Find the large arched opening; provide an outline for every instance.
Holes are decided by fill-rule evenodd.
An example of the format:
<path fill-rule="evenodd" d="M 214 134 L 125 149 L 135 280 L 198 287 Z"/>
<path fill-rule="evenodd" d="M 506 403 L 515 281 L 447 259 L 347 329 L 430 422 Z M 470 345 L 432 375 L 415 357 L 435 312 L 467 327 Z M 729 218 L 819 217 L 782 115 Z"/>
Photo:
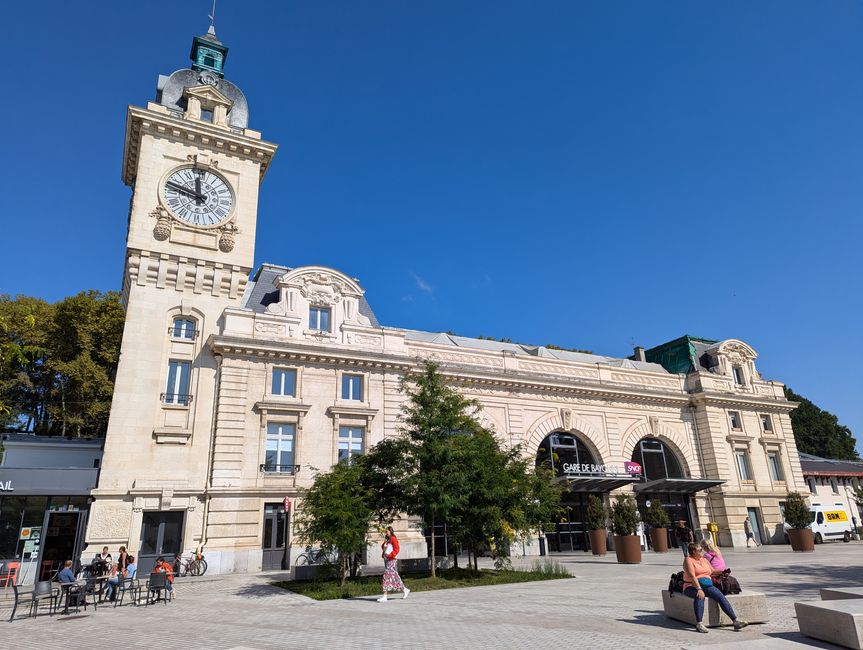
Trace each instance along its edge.
<path fill-rule="evenodd" d="M 594 495 L 606 502 L 608 492 L 638 480 L 624 471 L 623 467 L 610 467 L 604 464 L 597 450 L 589 441 L 577 433 L 564 431 L 553 431 L 541 441 L 537 448 L 536 466 L 550 469 L 563 488 L 561 515 L 553 530 L 546 531 L 546 538 L 552 551 L 590 551 L 588 529 L 586 523 L 586 509 L 589 496 Z"/>
<path fill-rule="evenodd" d="M 685 544 L 685 540 L 674 532 L 682 520 L 690 531 L 695 531 L 695 517 L 691 507 L 692 497 L 696 492 L 721 484 L 722 480 L 694 479 L 687 476 L 682 459 L 679 454 L 668 442 L 656 437 L 646 437 L 639 440 L 633 449 L 631 460 L 641 466 L 640 480 L 635 486 L 637 504 L 642 512 L 654 501 L 658 501 L 665 509 L 671 523 L 668 530 L 670 546 L 679 547 Z"/>

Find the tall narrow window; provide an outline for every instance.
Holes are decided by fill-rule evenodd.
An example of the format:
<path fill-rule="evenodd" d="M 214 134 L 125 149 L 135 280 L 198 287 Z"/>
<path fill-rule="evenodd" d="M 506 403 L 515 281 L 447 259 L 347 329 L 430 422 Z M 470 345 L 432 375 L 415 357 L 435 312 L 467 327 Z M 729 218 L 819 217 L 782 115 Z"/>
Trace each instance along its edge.
<path fill-rule="evenodd" d="M 191 361 L 170 360 L 169 364 L 166 388 L 163 398 L 165 404 L 189 405 L 191 398 L 189 393 Z"/>
<path fill-rule="evenodd" d="M 767 456 L 769 469 L 770 470 L 771 478 L 775 481 L 782 481 L 784 480 L 779 456 L 777 452 L 768 452 Z"/>
<path fill-rule="evenodd" d="M 175 339 L 190 340 L 194 340 L 197 333 L 194 320 L 186 318 L 180 317 L 174 319 L 170 332 L 171 337 Z"/>
<path fill-rule="evenodd" d="M 744 377 L 743 368 L 740 366 L 733 366 L 733 372 L 734 380 L 735 384 L 742 386 L 744 385 Z"/>
<path fill-rule="evenodd" d="M 361 427 L 340 426 L 339 430 L 338 451 L 338 461 L 349 460 L 353 457 L 363 453 L 363 441 L 365 429 Z"/>
<path fill-rule="evenodd" d="M 814 478 L 808 478 L 807 481 L 809 488 L 810 493 L 815 495 L 817 491 L 816 486 L 816 482 Z"/>
<path fill-rule="evenodd" d="M 272 395 L 296 397 L 296 385 L 297 371 L 293 369 L 274 368 L 272 376 L 272 391 Z"/>
<path fill-rule="evenodd" d="M 363 375 L 343 374 L 342 379 L 342 383 L 341 398 L 344 400 L 359 401 L 363 400 Z"/>
<path fill-rule="evenodd" d="M 263 470 L 267 472 L 294 473 L 295 468 L 294 449 L 294 441 L 297 427 L 293 424 L 283 423 L 268 423 L 265 462 Z"/>
<path fill-rule="evenodd" d="M 730 425 L 732 430 L 741 430 L 741 421 L 739 412 L 733 411 L 728 411 Z"/>
<path fill-rule="evenodd" d="M 832 492 L 835 496 L 839 494 L 839 489 L 838 482 L 836 478 L 831 478 L 830 481 Z"/>
<path fill-rule="evenodd" d="M 309 312 L 309 329 L 319 331 L 330 332 L 330 320 L 331 312 L 330 308 L 311 306 Z"/>
<path fill-rule="evenodd" d="M 771 418 L 769 414 L 761 414 L 760 419 L 761 419 L 762 427 L 764 432 L 773 432 Z"/>
<path fill-rule="evenodd" d="M 744 450 L 737 450 L 735 453 L 736 462 L 739 476 L 742 481 L 752 481 L 749 464 L 747 452 Z"/>

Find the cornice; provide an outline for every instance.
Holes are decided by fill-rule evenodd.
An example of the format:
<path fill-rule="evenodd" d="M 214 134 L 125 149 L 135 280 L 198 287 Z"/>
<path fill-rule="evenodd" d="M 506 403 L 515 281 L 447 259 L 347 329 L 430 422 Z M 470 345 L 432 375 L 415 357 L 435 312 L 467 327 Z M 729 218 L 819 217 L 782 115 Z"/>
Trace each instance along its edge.
<path fill-rule="evenodd" d="M 128 106 L 122 174 L 122 181 L 129 186 L 133 186 L 136 177 L 141 139 L 144 132 L 163 137 L 171 138 L 187 144 L 195 144 L 222 153 L 254 161 L 260 163 L 260 180 L 262 181 L 277 148 L 276 144 L 250 137 L 206 122 L 189 120 L 135 106 Z"/>
<path fill-rule="evenodd" d="M 712 406 L 722 408 L 738 408 L 779 413 L 789 413 L 799 406 L 799 403 L 786 400 L 779 400 L 761 396 L 736 394 L 732 395 L 705 391 L 691 394 L 691 399 L 694 406 Z"/>
<path fill-rule="evenodd" d="M 632 387 L 605 384 L 600 381 L 570 378 L 563 380 L 510 370 L 485 371 L 472 367 L 447 363 L 441 365 L 440 370 L 451 382 L 469 387 L 490 388 L 515 391 L 522 390 L 566 396 L 575 396 L 615 401 L 644 403 L 684 408 L 690 404 L 690 397 L 687 393 L 666 391 L 659 389 Z M 419 360 L 403 356 L 345 348 L 323 347 L 293 341 L 287 342 L 261 341 L 239 337 L 211 335 L 207 342 L 214 354 L 274 359 L 390 370 L 405 373 L 417 370 Z"/>

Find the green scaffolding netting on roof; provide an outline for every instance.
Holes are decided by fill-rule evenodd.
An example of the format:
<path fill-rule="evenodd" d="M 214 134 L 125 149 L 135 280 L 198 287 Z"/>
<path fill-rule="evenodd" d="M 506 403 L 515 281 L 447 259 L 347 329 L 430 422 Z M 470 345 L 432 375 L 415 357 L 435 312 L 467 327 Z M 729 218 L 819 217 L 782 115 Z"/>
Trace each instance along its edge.
<path fill-rule="evenodd" d="M 684 336 L 645 351 L 646 361 L 660 364 L 668 371 L 672 373 L 689 373 L 698 367 L 698 354 L 694 342 L 711 345 L 718 341 L 685 335 Z"/>

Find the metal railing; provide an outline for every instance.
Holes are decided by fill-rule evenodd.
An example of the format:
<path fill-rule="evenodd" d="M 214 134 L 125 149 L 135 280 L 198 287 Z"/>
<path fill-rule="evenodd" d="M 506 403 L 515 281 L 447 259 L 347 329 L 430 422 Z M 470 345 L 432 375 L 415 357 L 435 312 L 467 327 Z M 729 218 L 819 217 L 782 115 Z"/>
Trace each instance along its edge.
<path fill-rule="evenodd" d="M 260 471 L 264 473 L 273 473 L 295 475 L 299 473 L 300 469 L 300 465 L 281 465 L 262 463 L 264 464 L 260 464 Z"/>
<path fill-rule="evenodd" d="M 186 340 L 195 341 L 199 333 L 198 329 L 191 330 L 183 329 L 172 326 L 168 328 L 168 333 L 171 338 L 177 340 Z"/>
<path fill-rule="evenodd" d="M 174 405 L 189 406 L 193 400 L 193 396 L 189 394 L 181 394 L 163 393 L 159 396 L 162 403 L 168 405 Z"/>

